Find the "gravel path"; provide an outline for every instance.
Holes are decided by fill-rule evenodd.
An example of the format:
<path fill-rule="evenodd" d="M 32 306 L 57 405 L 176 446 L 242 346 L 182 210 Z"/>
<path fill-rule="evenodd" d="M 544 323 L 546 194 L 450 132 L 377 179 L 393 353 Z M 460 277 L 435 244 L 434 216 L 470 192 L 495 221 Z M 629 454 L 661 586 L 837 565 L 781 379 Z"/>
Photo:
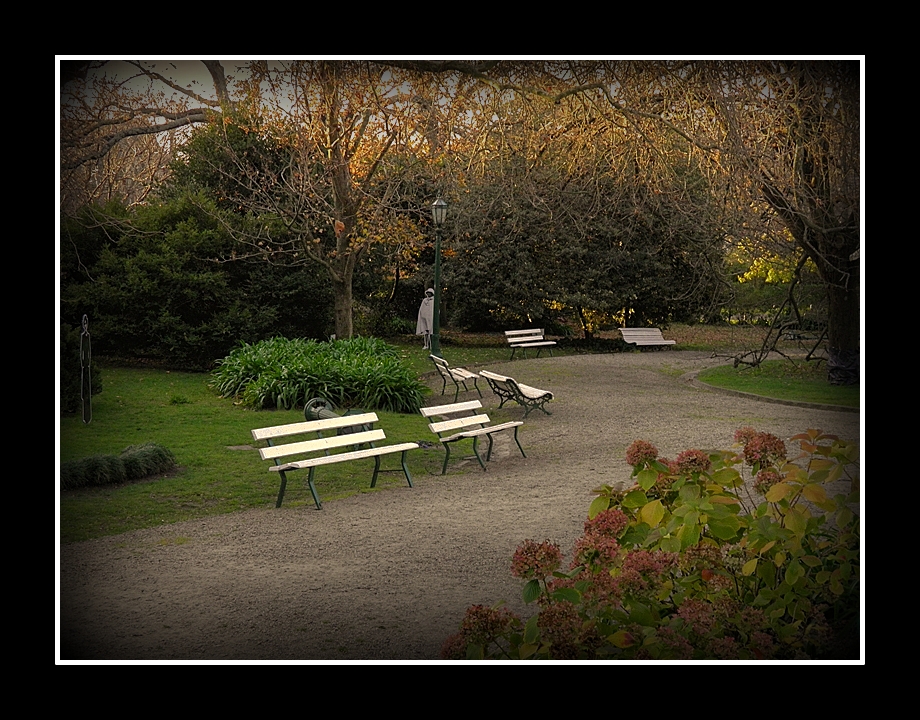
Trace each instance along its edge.
<path fill-rule="evenodd" d="M 813 427 L 851 439 L 860 439 L 859 413 L 781 404 L 713 391 L 692 382 L 694 372 L 724 362 L 706 353 L 674 350 L 534 359 L 489 367 L 531 385 L 554 391 L 550 416 L 531 412 L 519 436 L 528 458 L 522 458 L 510 438 L 497 438 L 493 460 L 485 474 L 472 462 L 455 475 L 414 477 L 415 488 L 405 486 L 326 503 L 322 512 L 309 505 L 255 510 L 128 533 L 60 547 L 60 660 L 420 660 L 435 660 L 444 638 L 456 630 L 468 605 L 501 601 L 526 617 L 532 611 L 520 601 L 520 582 L 509 575 L 510 559 L 517 545 L 526 538 L 556 540 L 566 552 L 580 533 L 595 486 L 627 482 L 630 469 L 622 458 L 633 439 L 648 439 L 668 458 L 687 448 L 728 447 L 737 428 L 746 424 L 784 438 Z M 485 388 L 486 409 L 498 404 Z"/>

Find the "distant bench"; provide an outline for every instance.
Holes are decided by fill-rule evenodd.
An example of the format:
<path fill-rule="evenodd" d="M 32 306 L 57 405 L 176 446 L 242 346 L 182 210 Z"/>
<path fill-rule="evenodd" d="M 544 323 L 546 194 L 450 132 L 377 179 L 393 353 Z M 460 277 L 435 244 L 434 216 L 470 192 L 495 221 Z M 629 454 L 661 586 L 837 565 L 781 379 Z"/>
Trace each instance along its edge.
<path fill-rule="evenodd" d="M 513 400 L 525 408 L 525 418 L 532 409 L 540 409 L 546 414 L 552 414 L 544 408 L 545 403 L 555 398 L 552 392 L 543 390 L 519 383 L 514 378 L 486 371 L 480 371 L 480 377 L 484 377 L 492 390 L 500 399 L 499 409 L 509 400 Z"/>
<path fill-rule="evenodd" d="M 478 439 L 484 435 L 489 441 L 486 461 L 491 459 L 493 439 L 492 434 L 514 428 L 514 440 L 521 452 L 522 456 L 526 457 L 518 439 L 518 427 L 523 426 L 523 421 L 513 421 L 491 426 L 488 415 L 480 412 L 482 404 L 477 400 L 446 405 L 421 408 L 420 412 L 426 418 L 440 416 L 447 419 L 429 422 L 429 429 L 437 435 L 446 452 L 441 474 L 446 472 L 449 459 L 451 444 L 466 439 L 472 439 L 474 454 L 483 470 L 487 470 L 477 447 Z"/>
<path fill-rule="evenodd" d="M 552 347 L 558 344 L 554 341 L 547 341 L 544 337 L 544 330 L 542 329 L 520 330 L 505 331 L 507 341 L 512 349 L 511 360 L 513 360 L 516 351 L 520 349 L 526 358 L 526 348 L 538 348 L 537 358 L 544 347 L 548 348 L 552 357 Z"/>
<path fill-rule="evenodd" d="M 674 345 L 677 341 L 664 339 L 660 329 L 656 328 L 619 328 L 625 342 L 634 344 L 638 346 L 651 346 Z"/>
<path fill-rule="evenodd" d="M 408 483 L 412 488 L 412 481 L 406 462 L 406 451 L 420 447 L 417 443 L 404 443 L 375 447 L 373 443 L 385 440 L 385 434 L 382 429 L 368 430 L 378 419 L 375 412 L 284 425 L 251 430 L 255 441 L 265 440 L 269 446 L 259 450 L 262 460 L 273 460 L 275 465 L 268 469 L 279 473 L 281 481 L 276 507 L 281 508 L 287 482 L 286 472 L 294 470 L 310 469 L 307 481 L 317 509 L 323 509 L 313 481 L 315 468 L 320 466 L 373 457 L 375 465 L 370 487 L 375 487 L 379 472 L 398 472 L 398 470 L 380 470 L 380 457 L 387 454 L 401 453 L 401 466 Z M 309 435 L 312 439 L 275 445 L 277 439 Z M 329 454 L 331 450 L 352 446 L 357 447 L 367 444 L 369 448 Z M 302 456 L 299 460 L 280 462 L 278 458 L 288 458 L 293 456 Z M 322 437 L 323 432 L 337 431 L 334 437 Z M 325 453 L 317 457 L 303 457 L 319 452 Z"/>

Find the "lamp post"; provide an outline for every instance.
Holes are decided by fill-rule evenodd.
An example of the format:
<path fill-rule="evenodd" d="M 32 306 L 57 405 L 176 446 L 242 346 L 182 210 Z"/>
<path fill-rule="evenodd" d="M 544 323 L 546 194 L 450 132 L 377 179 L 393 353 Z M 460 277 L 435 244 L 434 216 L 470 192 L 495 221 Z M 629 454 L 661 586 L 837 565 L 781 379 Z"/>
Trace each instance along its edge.
<path fill-rule="evenodd" d="M 431 354 L 437 357 L 441 357 L 439 341 L 440 329 L 440 293 L 441 233 L 441 227 L 447 216 L 448 203 L 439 197 L 431 206 L 431 210 L 436 232 L 434 276 L 434 291 L 433 328 L 431 347 Z"/>

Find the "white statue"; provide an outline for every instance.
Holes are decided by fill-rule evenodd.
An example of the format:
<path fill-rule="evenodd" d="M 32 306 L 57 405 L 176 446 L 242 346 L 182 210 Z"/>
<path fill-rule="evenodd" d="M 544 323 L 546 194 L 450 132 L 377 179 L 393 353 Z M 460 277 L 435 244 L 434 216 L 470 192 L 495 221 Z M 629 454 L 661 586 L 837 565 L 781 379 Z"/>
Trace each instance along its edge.
<path fill-rule="evenodd" d="M 419 310 L 416 331 L 416 335 L 422 335 L 424 339 L 423 349 L 430 349 L 431 345 L 431 335 L 433 331 L 434 291 L 431 287 L 425 291 L 425 297 L 422 301 Z"/>

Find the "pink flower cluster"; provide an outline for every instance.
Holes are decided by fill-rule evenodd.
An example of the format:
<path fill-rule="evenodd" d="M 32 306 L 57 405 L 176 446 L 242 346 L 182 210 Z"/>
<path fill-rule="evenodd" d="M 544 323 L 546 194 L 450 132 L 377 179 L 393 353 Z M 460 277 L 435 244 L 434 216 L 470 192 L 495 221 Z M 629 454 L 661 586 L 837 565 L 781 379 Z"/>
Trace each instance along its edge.
<path fill-rule="evenodd" d="M 468 608 L 461 625 L 461 633 L 468 642 L 485 645 L 504 633 L 518 617 L 505 607 L 491 608 L 480 605 L 474 605 Z"/>
<path fill-rule="evenodd" d="M 620 546 L 617 540 L 628 527 L 629 520 L 626 514 L 618 508 L 609 508 L 586 520 L 584 524 L 584 534 L 576 541 L 571 568 L 581 565 L 588 567 L 600 565 L 607 565 L 615 561 L 619 554 Z"/>
<path fill-rule="evenodd" d="M 692 449 L 681 452 L 677 457 L 675 463 L 679 472 L 687 474 L 707 472 L 711 467 L 711 462 L 707 454 L 700 450 Z"/>
<path fill-rule="evenodd" d="M 642 440 L 635 440 L 626 451 L 626 460 L 628 464 L 634 467 L 643 466 L 655 460 L 658 456 L 658 450 L 652 443 Z"/>
<path fill-rule="evenodd" d="M 770 433 L 758 432 L 749 427 L 744 427 L 735 432 L 735 442 L 744 444 L 743 452 L 746 463 L 752 466 L 756 464 L 765 465 L 778 465 L 786 460 L 786 448 L 784 442 L 778 437 Z"/>
<path fill-rule="evenodd" d="M 527 580 L 534 578 L 543 579 L 550 575 L 560 567 L 562 559 L 561 551 L 558 545 L 547 540 L 539 543 L 532 540 L 525 540 L 523 544 L 518 547 L 513 555 L 511 571 L 513 576 Z"/>
<path fill-rule="evenodd" d="M 657 589 L 667 576 L 678 564 L 678 555 L 674 553 L 668 553 L 660 551 L 635 550 L 625 554 L 618 579 L 618 586 L 624 592 L 632 594 L 637 593 L 642 593 Z"/>
<path fill-rule="evenodd" d="M 765 495 L 770 488 L 782 480 L 782 476 L 775 470 L 771 468 L 766 468 L 759 471 L 756 476 L 754 483 L 755 490 L 759 493 Z"/>
<path fill-rule="evenodd" d="M 515 626 L 520 624 L 520 618 L 512 612 L 504 608 L 489 608 L 482 605 L 473 605 L 468 608 L 461 624 L 460 630 L 446 638 L 440 650 L 440 658 L 448 660 L 463 660 L 467 658 L 467 649 L 469 645 L 478 645 L 484 648 L 505 634 Z"/>
<path fill-rule="evenodd" d="M 678 611 L 677 616 L 684 620 L 696 635 L 706 636 L 712 633 L 717 627 L 717 620 L 711 603 L 703 600 L 689 598 L 683 602 Z"/>
<path fill-rule="evenodd" d="M 627 527 L 629 523 L 629 518 L 623 511 L 618 508 L 610 508 L 599 513 L 593 518 L 587 519 L 584 524 L 584 532 L 586 536 L 602 536 L 616 538 L 620 537 Z"/>

